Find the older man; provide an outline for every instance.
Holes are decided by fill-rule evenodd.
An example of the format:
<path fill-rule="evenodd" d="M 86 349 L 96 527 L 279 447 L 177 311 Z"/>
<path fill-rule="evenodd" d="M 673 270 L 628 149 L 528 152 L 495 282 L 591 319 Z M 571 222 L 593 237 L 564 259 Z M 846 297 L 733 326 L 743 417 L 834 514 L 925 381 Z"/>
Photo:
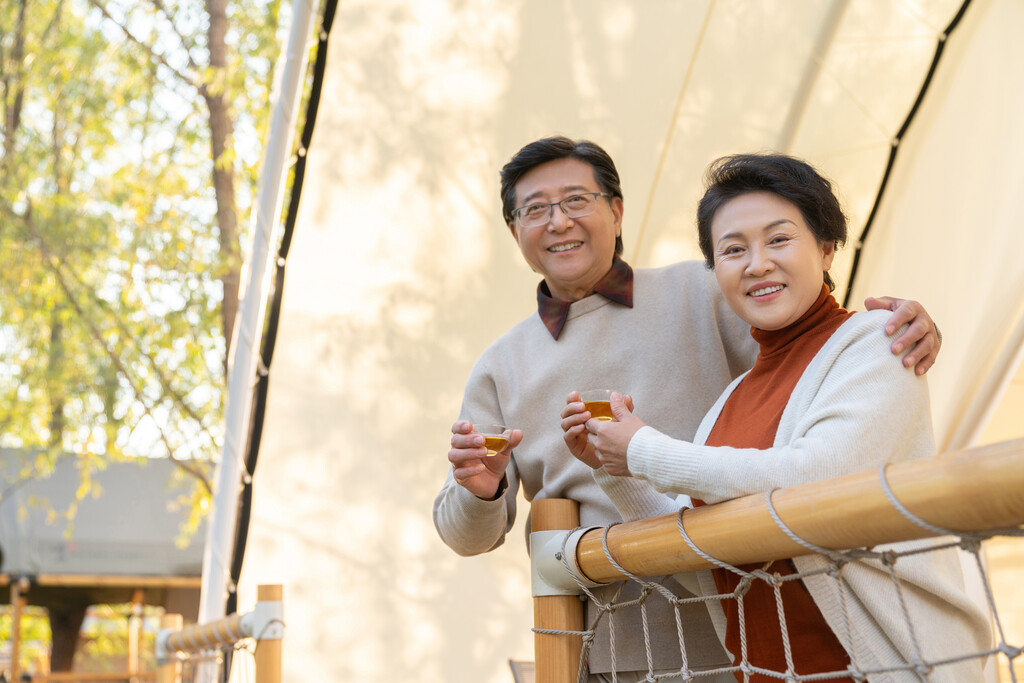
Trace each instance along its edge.
<path fill-rule="evenodd" d="M 704 414 L 732 379 L 752 366 L 756 351 L 747 326 L 731 312 L 701 261 L 689 261 L 662 268 L 633 271 L 621 258 L 624 203 L 617 171 L 609 154 L 592 142 L 553 137 L 527 144 L 501 169 L 503 216 L 527 263 L 544 278 L 537 289 L 538 315 L 526 318 L 494 342 L 477 361 L 466 384 L 460 419 L 452 427 L 449 474 L 434 504 L 434 522 L 443 541 L 462 556 L 487 552 L 502 544 L 515 519 L 517 490 L 521 484 L 526 498 L 567 498 L 579 501 L 582 526 L 607 525 L 621 521 L 615 507 L 597 485 L 589 468 L 571 456 L 564 444 L 559 416 L 570 391 L 604 387 L 631 395 L 652 426 L 676 439 L 691 439 Z M 892 344 L 895 354 L 915 344 L 903 361 L 923 373 L 933 364 L 939 343 L 934 325 L 918 303 L 870 299 L 867 307 L 895 309 L 889 324 L 893 330 L 908 322 L 908 330 Z M 623 683 L 643 680 L 649 670 L 640 611 L 637 607 L 615 612 L 614 668 Z M 688 665 L 694 672 L 729 665 L 704 608 L 696 603 L 683 609 Z M 651 599 L 647 612 L 655 672 L 679 671 L 682 666 L 673 611 L 662 599 Z M 612 681 L 613 659 L 606 619 L 602 619 L 588 662 L 591 682 Z M 515 428 L 507 449 L 488 458 L 483 436 L 472 430 L 472 423 L 499 423 Z M 701 680 L 732 683 L 732 675 Z M 673 583 L 673 590 L 685 596 L 685 590 Z M 666 497 L 666 512 L 675 509 Z M 587 624 L 597 616 L 591 608 Z"/>

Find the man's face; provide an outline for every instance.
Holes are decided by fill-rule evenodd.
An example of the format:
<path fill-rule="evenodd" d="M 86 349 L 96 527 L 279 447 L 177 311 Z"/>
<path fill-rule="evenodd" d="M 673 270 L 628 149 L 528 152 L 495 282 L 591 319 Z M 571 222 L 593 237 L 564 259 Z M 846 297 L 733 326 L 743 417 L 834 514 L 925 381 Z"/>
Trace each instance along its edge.
<path fill-rule="evenodd" d="M 616 237 L 620 234 L 623 206 L 621 198 L 606 198 L 600 197 L 594 213 L 578 218 L 569 218 L 558 206 L 554 207 L 548 224 L 522 229 L 515 220 L 509 226 L 526 260 L 534 270 L 543 276 L 552 295 L 560 300 L 576 301 L 592 293 L 595 285 L 610 270 L 615 250 Z M 529 204 L 557 202 L 580 193 L 601 192 L 590 164 L 573 158 L 564 158 L 544 163 L 530 170 L 515 185 L 516 200 L 515 209 Z"/>

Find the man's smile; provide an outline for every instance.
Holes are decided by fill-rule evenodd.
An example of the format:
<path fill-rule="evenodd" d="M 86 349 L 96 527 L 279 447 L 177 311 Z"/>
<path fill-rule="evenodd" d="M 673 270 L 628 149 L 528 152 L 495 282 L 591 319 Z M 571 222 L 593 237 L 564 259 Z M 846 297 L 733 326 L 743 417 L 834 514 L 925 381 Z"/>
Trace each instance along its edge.
<path fill-rule="evenodd" d="M 566 242 L 553 245 L 547 248 L 548 251 L 557 253 L 566 251 L 580 247 L 583 243 L 580 241 L 574 241 L 570 242 Z"/>

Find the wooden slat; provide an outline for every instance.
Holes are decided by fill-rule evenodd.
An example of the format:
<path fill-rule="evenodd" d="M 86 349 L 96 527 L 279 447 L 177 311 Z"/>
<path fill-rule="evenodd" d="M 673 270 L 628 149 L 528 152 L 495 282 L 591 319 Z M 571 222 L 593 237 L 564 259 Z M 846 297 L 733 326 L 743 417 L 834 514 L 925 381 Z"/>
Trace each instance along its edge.
<path fill-rule="evenodd" d="M 158 588 L 201 588 L 202 576 L 171 576 L 137 575 L 67 574 L 42 573 L 30 576 L 33 586 L 97 587 Z M 21 576 L 5 573 L 0 575 L 0 586 L 8 585 L 12 579 L 17 580 Z"/>
<path fill-rule="evenodd" d="M 31 677 L 32 683 L 85 683 L 108 682 L 148 681 L 156 680 L 156 672 L 143 672 L 137 673 L 121 672 L 88 673 L 84 672 L 57 672 L 46 674 L 36 674 Z"/>

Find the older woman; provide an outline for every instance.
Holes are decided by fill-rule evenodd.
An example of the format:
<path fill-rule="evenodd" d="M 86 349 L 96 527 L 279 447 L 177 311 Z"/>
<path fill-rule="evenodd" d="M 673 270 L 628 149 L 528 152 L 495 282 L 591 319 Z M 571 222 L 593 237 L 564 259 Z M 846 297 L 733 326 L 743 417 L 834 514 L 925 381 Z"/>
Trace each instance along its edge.
<path fill-rule="evenodd" d="M 613 397 L 614 422 L 595 421 L 572 393 L 562 414 L 565 441 L 575 456 L 595 469 L 595 477 L 628 520 L 666 512 L 662 491 L 677 492 L 708 503 L 837 476 L 935 452 L 926 381 L 905 368 L 890 354 L 884 312 L 850 313 L 837 304 L 828 272 L 836 251 L 846 240 L 846 220 L 829 182 L 806 163 L 785 155 L 739 155 L 718 160 L 708 170 L 708 187 L 698 209 L 699 243 L 709 268 L 713 269 L 727 303 L 750 327 L 760 350 L 754 367 L 730 385 L 702 422 L 693 443 L 672 439 L 645 425 L 617 395 Z M 867 562 L 848 566 L 842 575 L 854 598 L 842 595 L 836 581 L 821 576 L 782 583 L 782 598 L 796 675 L 847 670 L 853 658 L 862 671 L 914 662 L 914 636 L 892 616 L 895 597 L 885 569 Z M 897 566 L 925 658 L 933 661 L 970 648 L 983 649 L 991 639 L 986 617 L 965 597 L 956 554 L 950 551 L 901 558 Z M 744 596 L 748 664 L 784 673 L 787 665 L 773 588 L 760 580 Z M 725 601 L 724 620 L 717 606 L 709 608 L 724 628 L 725 647 L 738 657 L 740 640 L 737 600 Z M 978 660 L 936 668 L 926 681 L 980 681 Z M 766 571 L 782 575 L 822 567 L 825 561 L 814 557 L 775 562 Z M 717 592 L 733 592 L 739 582 L 736 573 L 714 570 Z M 868 679 L 874 681 L 922 680 L 905 670 Z M 750 681 L 778 680 L 757 673 Z M 848 624 L 857 645 L 848 641 Z"/>

